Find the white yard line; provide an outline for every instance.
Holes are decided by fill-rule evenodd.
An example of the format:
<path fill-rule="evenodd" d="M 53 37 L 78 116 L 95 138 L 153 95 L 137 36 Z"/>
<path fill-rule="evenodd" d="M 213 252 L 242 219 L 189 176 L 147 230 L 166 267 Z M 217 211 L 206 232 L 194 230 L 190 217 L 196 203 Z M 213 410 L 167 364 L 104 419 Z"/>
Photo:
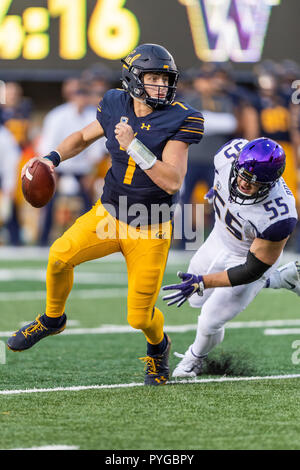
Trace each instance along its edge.
<path fill-rule="evenodd" d="M 0 249 L 0 260 L 29 260 L 34 261 L 39 260 L 44 261 L 48 260 L 49 248 L 35 247 L 18 247 L 2 246 Z M 169 253 L 167 265 L 176 265 L 183 264 L 187 265 L 195 252 L 195 251 L 174 250 L 172 248 Z M 91 261 L 92 263 L 113 262 L 117 262 L 124 261 L 124 256 L 120 253 L 115 253 L 103 258 Z M 299 259 L 299 253 L 285 250 L 280 263 L 283 264 Z"/>
<path fill-rule="evenodd" d="M 57 445 L 49 445 L 37 447 L 25 448 L 19 448 L 9 449 L 12 450 L 55 450 L 53 451 L 60 450 L 78 450 L 79 448 L 79 446 L 60 445 L 59 444 Z"/>
<path fill-rule="evenodd" d="M 110 285 L 114 284 L 127 285 L 128 278 L 126 273 L 112 273 L 104 272 L 106 273 L 76 271 L 74 274 L 74 282 L 78 284 L 95 284 Z M 17 281 L 24 281 L 46 282 L 46 269 L 24 268 L 0 268 L 0 282 Z"/>
<path fill-rule="evenodd" d="M 276 336 L 279 335 L 300 335 L 300 328 L 291 328 L 275 329 L 269 328 L 271 329 L 265 329 L 264 331 L 264 335 Z"/>
<path fill-rule="evenodd" d="M 0 248 L 0 261 L 3 260 L 8 261 L 6 260 L 18 261 L 22 260 L 33 261 L 47 261 L 49 253 L 49 248 L 33 247 L 14 247 L 4 246 Z M 171 249 L 169 253 L 168 264 L 171 265 L 188 264 L 190 259 L 196 251 L 185 251 L 173 250 Z M 91 263 L 124 262 L 124 256 L 120 253 L 114 253 L 107 256 L 96 260 L 90 261 Z M 293 259 L 297 259 L 294 256 Z"/>
<path fill-rule="evenodd" d="M 11 390 L 0 390 L 0 395 L 17 395 L 24 394 L 43 393 L 56 392 L 71 391 L 78 392 L 76 391 L 94 390 L 128 388 L 144 386 L 144 383 L 130 383 L 126 384 L 97 385 L 81 386 L 60 387 L 48 388 L 41 388 Z M 204 379 L 195 379 L 170 381 L 169 384 L 195 384 L 209 383 L 232 382 L 254 381 L 269 380 L 280 380 L 289 379 L 300 378 L 300 374 L 289 374 L 287 375 L 259 376 L 247 377 L 227 377 Z"/>
<path fill-rule="evenodd" d="M 61 335 L 107 334 L 112 333 L 135 333 L 140 331 L 135 329 L 128 325 L 116 325 L 106 324 L 98 327 L 88 328 L 68 328 L 61 333 Z M 230 322 L 224 327 L 227 329 L 260 328 L 282 326 L 300 326 L 300 320 L 291 320 L 279 320 L 240 322 Z M 165 325 L 164 330 L 169 333 L 182 333 L 190 331 L 195 331 L 197 328 L 197 324 L 185 324 L 183 325 Z M 265 331 L 286 331 L 295 332 L 292 334 L 299 334 L 300 330 L 299 328 L 285 330 L 267 329 Z M 9 337 L 14 332 L 10 331 L 0 331 L 0 338 Z"/>
<path fill-rule="evenodd" d="M 128 292 L 128 288 L 113 288 L 109 289 L 73 289 L 69 297 L 71 299 L 84 299 L 103 298 L 107 298 L 126 297 Z M 23 301 L 28 301 L 44 299 L 46 298 L 46 291 L 23 291 L 19 292 L 0 292 L 0 302 Z"/>
<path fill-rule="evenodd" d="M 135 333 L 140 331 L 135 329 L 128 325 L 104 325 L 94 328 L 77 328 L 67 329 L 63 331 L 60 335 L 87 335 L 98 334 L 121 333 Z M 196 323 L 192 325 L 165 326 L 165 332 L 183 332 L 196 330 L 197 326 Z M 0 331 L 0 338 L 9 337 L 14 331 Z"/>
<path fill-rule="evenodd" d="M 234 321 L 231 322 L 224 326 L 231 328 L 252 328 L 269 327 L 290 326 L 300 326 L 300 320 L 298 319 L 286 319 L 282 320 L 273 320 L 251 321 L 246 321 L 242 322 Z"/>

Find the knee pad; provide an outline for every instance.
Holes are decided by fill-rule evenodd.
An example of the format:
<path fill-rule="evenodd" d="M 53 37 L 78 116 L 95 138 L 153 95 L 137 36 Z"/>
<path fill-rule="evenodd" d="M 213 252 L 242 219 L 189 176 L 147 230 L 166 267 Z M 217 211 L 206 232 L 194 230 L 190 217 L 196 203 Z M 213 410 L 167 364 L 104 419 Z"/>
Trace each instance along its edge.
<path fill-rule="evenodd" d="M 202 306 L 204 302 L 202 297 L 197 294 L 193 294 L 190 298 L 188 298 L 189 305 L 193 308 L 198 308 L 202 307 Z"/>
<path fill-rule="evenodd" d="M 127 316 L 127 320 L 129 324 L 132 328 L 140 330 L 144 330 L 148 328 L 151 322 L 152 310 L 148 312 L 141 309 L 139 310 L 130 309 L 128 312 Z"/>
<path fill-rule="evenodd" d="M 48 266 L 50 266 L 53 272 L 59 273 L 66 269 L 73 269 L 74 266 L 69 261 L 73 253 L 71 241 L 67 239 L 59 238 L 53 244 L 50 249 L 49 253 L 49 257 Z"/>
<path fill-rule="evenodd" d="M 161 274 L 161 268 L 151 268 L 151 265 L 146 272 L 144 268 L 137 271 L 135 276 L 134 285 L 134 290 L 137 295 L 144 298 L 145 304 L 149 303 L 149 299 L 151 299 L 151 296 L 155 295 L 160 286 L 159 281 Z"/>

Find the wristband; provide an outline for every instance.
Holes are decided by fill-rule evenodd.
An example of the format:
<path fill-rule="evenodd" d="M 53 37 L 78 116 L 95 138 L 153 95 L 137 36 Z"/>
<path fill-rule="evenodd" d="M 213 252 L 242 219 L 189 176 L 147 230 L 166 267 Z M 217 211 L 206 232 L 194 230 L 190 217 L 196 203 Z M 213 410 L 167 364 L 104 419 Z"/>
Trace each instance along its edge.
<path fill-rule="evenodd" d="M 61 161 L 61 157 L 60 154 L 56 151 L 51 151 L 50 154 L 44 157 L 45 158 L 51 161 L 56 168 L 60 163 Z"/>
<path fill-rule="evenodd" d="M 127 149 L 127 154 L 129 154 L 136 163 L 142 170 L 146 170 L 152 168 L 152 167 L 155 163 L 157 159 L 155 155 L 141 142 L 137 139 L 135 137 Z"/>

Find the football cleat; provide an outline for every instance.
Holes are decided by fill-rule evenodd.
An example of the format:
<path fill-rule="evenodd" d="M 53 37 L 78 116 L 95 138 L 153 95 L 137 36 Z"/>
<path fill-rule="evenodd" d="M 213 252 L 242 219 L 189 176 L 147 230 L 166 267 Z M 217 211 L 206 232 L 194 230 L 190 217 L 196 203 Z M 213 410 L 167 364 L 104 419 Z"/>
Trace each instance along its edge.
<path fill-rule="evenodd" d="M 61 319 L 60 326 L 56 328 L 46 326 L 41 315 L 40 315 L 32 322 L 26 325 L 17 331 L 8 339 L 7 344 L 8 348 L 14 351 L 22 351 L 30 348 L 36 344 L 40 340 L 48 336 L 55 335 L 61 333 L 65 329 L 67 317 L 64 313 Z"/>
<path fill-rule="evenodd" d="M 154 386 L 165 385 L 169 378 L 170 373 L 169 364 L 169 356 L 171 345 L 171 339 L 167 336 L 168 343 L 163 353 L 151 356 L 146 356 L 139 359 L 145 362 L 145 375 L 144 384 Z"/>
<path fill-rule="evenodd" d="M 175 355 L 182 358 L 182 359 L 178 364 L 174 370 L 172 376 L 176 378 L 179 377 L 196 377 L 202 373 L 203 363 L 206 356 L 197 357 L 193 354 L 191 345 L 184 355 L 182 354 L 175 353 Z"/>
<path fill-rule="evenodd" d="M 300 296 L 300 264 L 298 261 L 294 261 L 282 266 L 278 269 L 279 274 L 280 272 L 280 276 L 282 284 L 282 288 L 284 288 L 289 290 L 295 293 L 299 296 Z"/>

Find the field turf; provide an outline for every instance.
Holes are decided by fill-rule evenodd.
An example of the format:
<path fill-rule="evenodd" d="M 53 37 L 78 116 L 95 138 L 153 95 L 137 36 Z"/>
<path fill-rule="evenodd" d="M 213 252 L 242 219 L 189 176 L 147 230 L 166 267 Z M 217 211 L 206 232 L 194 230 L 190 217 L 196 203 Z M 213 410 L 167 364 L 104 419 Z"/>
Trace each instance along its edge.
<path fill-rule="evenodd" d="M 0 360 L 0 445 L 1 449 L 39 448 L 68 446 L 79 450 L 152 450 L 209 450 L 300 449 L 300 340 L 299 297 L 288 291 L 263 290 L 249 307 L 227 326 L 224 342 L 209 355 L 204 375 L 195 380 L 171 382 L 163 387 L 143 387 L 143 364 L 138 358 L 145 356 L 145 341 L 142 333 L 131 330 L 126 323 L 126 299 L 127 283 L 125 262 L 116 257 L 97 262 L 90 262 L 76 268 L 74 288 L 67 304 L 68 326 L 65 333 L 42 341 L 32 349 L 19 354 L 2 348 L 9 334 L 44 311 L 45 274 L 46 260 L 16 258 L 0 260 Z M 157 305 L 164 311 L 166 328 L 172 340 L 171 369 L 180 360 L 173 355 L 175 351 L 183 353 L 194 338 L 198 312 L 185 304 L 181 309 L 165 306 L 160 296 Z M 176 255 L 168 265 L 163 284 L 175 282 L 177 269 L 185 269 L 188 262 L 176 264 Z"/>

